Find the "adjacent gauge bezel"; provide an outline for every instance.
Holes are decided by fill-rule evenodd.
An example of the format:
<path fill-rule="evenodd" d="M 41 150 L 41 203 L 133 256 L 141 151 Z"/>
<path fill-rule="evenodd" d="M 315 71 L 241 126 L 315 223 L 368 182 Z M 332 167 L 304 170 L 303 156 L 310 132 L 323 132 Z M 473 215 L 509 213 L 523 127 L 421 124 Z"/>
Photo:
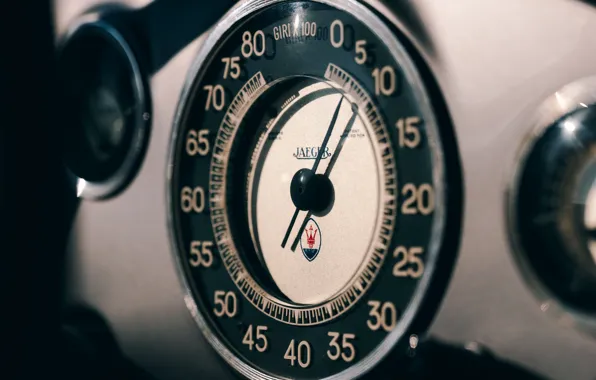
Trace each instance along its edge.
<path fill-rule="evenodd" d="M 428 244 L 424 275 L 420 279 L 409 305 L 395 329 L 389 333 L 379 345 L 365 357 L 346 369 L 326 379 L 349 379 L 358 377 L 368 372 L 384 360 L 398 344 L 415 349 L 419 338 L 408 339 L 413 332 L 425 329 L 433 318 L 420 310 L 434 311 L 441 299 L 455 260 L 460 235 L 462 198 L 461 177 L 455 139 L 452 135 L 452 127 L 441 99 L 434 99 L 431 94 L 437 96 L 438 90 L 427 67 L 420 68 L 396 32 L 397 26 L 385 22 L 374 10 L 355 0 L 310 0 L 317 3 L 325 4 L 348 13 L 369 27 L 385 44 L 395 61 L 399 63 L 406 81 L 413 84 L 412 91 L 426 124 L 432 163 L 432 177 L 436 195 L 436 202 L 432 225 L 432 237 Z M 167 220 L 172 254 L 183 289 L 186 306 L 208 342 L 235 371 L 249 379 L 280 379 L 250 365 L 228 348 L 211 325 L 207 316 L 203 315 L 194 297 L 191 282 L 188 278 L 180 252 L 185 250 L 176 231 L 175 214 L 178 206 L 173 203 L 172 187 L 181 136 L 190 97 L 197 82 L 201 80 L 219 43 L 238 22 L 266 7 L 279 3 L 279 0 L 242 1 L 233 7 L 215 26 L 199 50 L 187 75 L 176 111 L 170 143 L 166 179 Z M 447 226 L 447 215 L 457 218 L 452 226 Z M 440 284 L 435 293 L 430 294 L 431 285 Z M 439 119 L 447 124 L 439 129 Z M 422 78 L 422 70 L 431 78 Z M 447 183 L 451 186 L 447 195 Z M 450 143 L 448 155 L 446 147 Z M 429 81 L 433 85 L 427 88 Z"/>
<path fill-rule="evenodd" d="M 122 192 L 137 174 L 141 166 L 147 147 L 151 132 L 151 98 L 148 81 L 131 46 L 123 34 L 114 26 L 104 19 L 104 12 L 92 12 L 80 16 L 67 30 L 59 41 L 59 55 L 73 37 L 88 30 L 93 30 L 97 33 L 103 35 L 106 40 L 118 50 L 132 74 L 131 81 L 132 90 L 135 101 L 135 123 L 126 128 L 133 128 L 131 140 L 126 153 L 119 167 L 108 178 L 98 181 L 89 181 L 68 170 L 70 176 L 76 189 L 77 197 L 92 200 L 106 200 Z"/>
<path fill-rule="evenodd" d="M 524 138 L 515 157 L 513 167 L 506 181 L 505 198 L 505 218 L 512 255 L 523 280 L 538 301 L 540 310 L 551 316 L 563 325 L 573 327 L 596 335 L 596 317 L 568 305 L 554 294 L 542 281 L 527 258 L 527 254 L 521 242 L 518 231 L 517 214 L 517 202 L 521 178 L 525 165 L 533 147 L 552 124 L 576 110 L 596 105 L 596 75 L 577 80 L 564 86 L 557 90 L 540 103 L 530 120 L 532 126 Z"/>

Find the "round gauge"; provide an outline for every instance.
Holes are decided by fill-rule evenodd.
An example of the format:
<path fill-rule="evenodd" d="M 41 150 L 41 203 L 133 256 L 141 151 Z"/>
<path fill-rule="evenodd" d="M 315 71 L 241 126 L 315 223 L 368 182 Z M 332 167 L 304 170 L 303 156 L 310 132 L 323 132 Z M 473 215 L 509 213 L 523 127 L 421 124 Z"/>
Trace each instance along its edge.
<path fill-rule="evenodd" d="M 61 46 L 58 63 L 58 78 L 62 89 L 63 103 L 68 109 L 63 110 L 64 156 L 65 163 L 76 182 L 77 196 L 97 200 L 110 198 L 123 191 L 136 175 L 142 163 L 149 138 L 151 126 L 150 115 L 151 104 L 147 79 L 134 53 L 133 47 L 121 31 L 96 14 L 87 14 L 77 21 L 64 37 Z"/>
<path fill-rule="evenodd" d="M 558 318 L 592 333 L 596 332 L 596 242 L 595 238 L 596 220 L 596 96 L 594 92 L 596 77 L 587 77 L 564 86 L 542 102 L 532 120 L 532 128 L 522 143 L 511 177 L 507 195 L 508 224 L 512 249 L 524 279 L 539 298 L 541 309 Z"/>
<path fill-rule="evenodd" d="M 404 38 L 367 7 L 354 1 L 257 1 L 238 4 L 214 29 L 199 54 L 181 98 L 173 132 L 168 179 L 171 235 L 191 312 L 210 343 L 233 368 L 248 378 L 354 378 L 369 371 L 395 352 L 399 358 L 415 348 L 438 303 L 451 270 L 459 237 L 461 202 L 461 181 L 452 129 L 428 71 Z"/>

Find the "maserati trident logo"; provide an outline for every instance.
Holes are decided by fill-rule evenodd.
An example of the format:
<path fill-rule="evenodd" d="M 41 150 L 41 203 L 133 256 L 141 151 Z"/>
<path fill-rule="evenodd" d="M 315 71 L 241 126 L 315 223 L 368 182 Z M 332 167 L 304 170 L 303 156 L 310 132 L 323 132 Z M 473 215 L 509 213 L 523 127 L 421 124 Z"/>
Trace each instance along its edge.
<path fill-rule="evenodd" d="M 295 158 L 303 160 L 308 159 L 312 160 L 316 159 L 319 153 L 320 147 L 296 147 L 296 151 L 293 155 Z M 330 157 L 332 153 L 329 149 L 329 147 L 325 147 L 325 149 L 322 153 L 321 159 L 326 159 Z"/>
<path fill-rule="evenodd" d="M 314 220 L 315 219 L 310 218 L 305 228 L 300 240 L 300 244 L 303 254 L 308 261 L 311 262 L 317 257 L 321 249 L 322 238 L 320 229 L 318 225 Z"/>

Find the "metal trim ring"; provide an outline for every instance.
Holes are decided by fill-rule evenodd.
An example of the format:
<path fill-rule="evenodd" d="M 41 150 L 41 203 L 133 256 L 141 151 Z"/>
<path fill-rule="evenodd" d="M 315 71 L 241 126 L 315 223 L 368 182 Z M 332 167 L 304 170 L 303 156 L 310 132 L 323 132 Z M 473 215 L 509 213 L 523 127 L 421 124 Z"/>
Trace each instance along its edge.
<path fill-rule="evenodd" d="M 206 339 L 224 360 L 237 372 L 249 379 L 263 379 L 270 380 L 281 379 L 250 366 L 227 347 L 211 328 L 205 316 L 202 315 L 192 293 L 191 285 L 186 277 L 184 265 L 179 254 L 183 249 L 174 230 L 175 224 L 173 217 L 176 206 L 172 204 L 172 184 L 176 154 L 175 150 L 178 145 L 179 134 L 187 109 L 187 102 L 196 82 L 201 79 L 204 67 L 210 63 L 210 56 L 229 29 L 242 19 L 263 8 L 284 1 L 282 0 L 244 0 L 232 8 L 213 28 L 195 58 L 185 81 L 175 115 L 169 149 L 166 182 L 167 226 L 169 233 L 172 253 L 184 293 L 184 300 L 192 316 Z M 445 185 L 446 173 L 440 134 L 429 94 L 424 87 L 413 85 L 413 93 L 426 123 L 428 140 L 431 150 L 433 166 L 433 185 L 435 189 L 436 205 L 432 229 L 432 237 L 427 250 L 426 270 L 419 282 L 409 306 L 396 327 L 379 346 L 356 364 L 337 374 L 327 377 L 326 380 L 352 379 L 363 375 L 389 355 L 391 351 L 401 339 L 405 339 L 424 300 L 436 270 L 443 239 L 443 234 L 446 223 Z M 368 7 L 356 0 L 310 0 L 331 6 L 350 14 L 368 26 L 386 45 L 395 60 L 400 64 L 407 81 L 412 84 L 420 84 L 424 83 L 413 61 L 396 35 L 388 25 Z"/>
<path fill-rule="evenodd" d="M 110 177 L 105 180 L 95 182 L 86 180 L 69 171 L 69 175 L 72 179 L 76 188 L 77 197 L 92 200 L 104 200 L 112 197 L 123 191 L 132 180 L 140 168 L 142 159 L 148 143 L 151 127 L 150 98 L 149 87 L 132 49 L 125 38 L 117 28 L 102 20 L 100 13 L 94 12 L 82 16 L 74 22 L 64 35 L 59 44 L 59 51 L 65 48 L 72 37 L 84 30 L 94 28 L 107 37 L 124 56 L 133 75 L 133 90 L 137 107 L 135 107 L 136 121 L 131 142 L 124 160 L 120 166 Z"/>

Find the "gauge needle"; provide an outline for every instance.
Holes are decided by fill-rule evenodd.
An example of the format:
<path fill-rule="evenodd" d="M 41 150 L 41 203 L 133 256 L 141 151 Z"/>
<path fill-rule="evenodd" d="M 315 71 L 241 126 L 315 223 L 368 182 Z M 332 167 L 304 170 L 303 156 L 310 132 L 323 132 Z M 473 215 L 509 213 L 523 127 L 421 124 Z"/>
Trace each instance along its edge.
<path fill-rule="evenodd" d="M 317 157 L 315 161 L 311 170 L 311 173 L 315 174 L 319 164 L 327 145 L 337 120 L 344 96 L 342 94 L 332 117 L 332 119 L 326 133 L 323 141 L 318 151 Z M 292 229 L 294 225 L 300 210 L 300 208 L 296 207 L 294 214 L 284 236 L 281 246 L 284 249 Z M 306 187 L 306 183 L 302 186 Z"/>
<path fill-rule="evenodd" d="M 352 103 L 351 106 L 353 113 L 344 130 L 337 145 L 335 150 L 325 171 L 324 176 L 327 177 L 329 176 L 332 169 L 335 164 L 344 145 L 346 137 L 350 134 L 352 128 L 358 113 L 358 106 L 354 103 Z"/>
<path fill-rule="evenodd" d="M 332 169 L 335 164 L 344 145 L 346 137 L 349 135 L 358 113 L 358 106 L 354 103 L 351 105 L 353 113 L 344 130 L 341 136 L 336 148 L 326 169 L 323 176 L 328 177 L 330 174 Z M 299 229 L 296 237 L 291 247 L 291 251 L 295 251 L 301 235 L 311 215 L 310 211 L 305 218 L 302 224 Z"/>

